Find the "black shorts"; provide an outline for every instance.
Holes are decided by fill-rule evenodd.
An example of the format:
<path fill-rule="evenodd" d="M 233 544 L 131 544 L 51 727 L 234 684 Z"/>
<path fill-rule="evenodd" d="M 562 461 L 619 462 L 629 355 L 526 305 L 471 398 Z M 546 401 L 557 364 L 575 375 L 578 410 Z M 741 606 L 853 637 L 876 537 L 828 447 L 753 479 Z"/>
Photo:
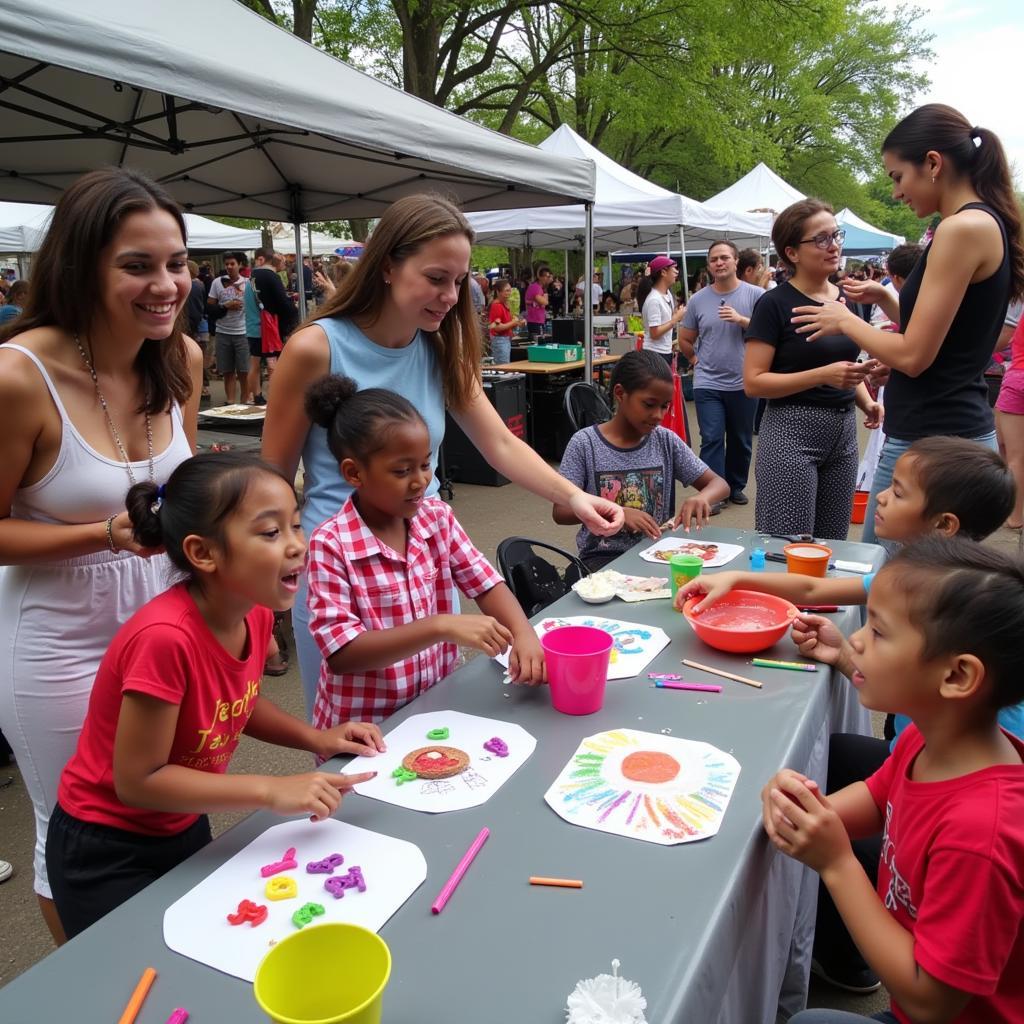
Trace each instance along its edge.
<path fill-rule="evenodd" d="M 204 815 L 183 832 L 169 836 L 151 836 L 78 820 L 70 815 L 58 804 L 51 815 L 46 840 L 47 872 L 57 910 L 68 939 L 78 934 L 210 842 L 211 834 L 208 818 Z"/>
<path fill-rule="evenodd" d="M 248 340 L 250 355 L 253 358 L 262 358 L 262 338 L 258 337 L 248 336 Z"/>

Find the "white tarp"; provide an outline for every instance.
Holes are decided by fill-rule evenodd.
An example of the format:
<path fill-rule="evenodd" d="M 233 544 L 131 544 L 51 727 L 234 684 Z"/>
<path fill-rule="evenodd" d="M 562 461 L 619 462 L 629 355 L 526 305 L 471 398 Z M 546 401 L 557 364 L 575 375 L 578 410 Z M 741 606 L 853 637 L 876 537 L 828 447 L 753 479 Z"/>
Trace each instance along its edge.
<path fill-rule="evenodd" d="M 0 93 L 0 200 L 50 203 L 81 173 L 109 163 L 134 167 L 161 181 L 185 208 L 197 212 L 302 222 L 351 217 L 375 217 L 400 196 L 432 189 L 452 195 L 469 210 L 590 201 L 594 192 L 593 165 L 544 152 L 489 130 L 375 80 L 307 44 L 233 0 L 84 0 L 0 0 L 0 61 L 5 85 Z"/>
<path fill-rule="evenodd" d="M 0 202 L 0 252 L 11 253 L 31 253 L 38 250 L 48 227 L 53 208 L 47 205 Z M 193 214 L 185 214 L 188 235 L 187 242 L 190 249 L 219 251 L 234 250 L 251 250 L 261 245 L 261 231 L 233 227 Z"/>
<path fill-rule="evenodd" d="M 596 167 L 596 194 L 593 208 L 594 250 L 603 251 L 626 249 L 659 251 L 679 244 L 679 227 L 683 227 L 687 244 L 730 237 L 741 246 L 758 244 L 769 236 L 772 222 L 769 216 L 736 214 L 706 208 L 704 204 L 672 192 L 642 178 L 613 161 L 564 124 L 538 146 L 547 153 L 592 159 Z M 582 247 L 584 216 L 578 205 L 511 210 L 494 210 L 468 215 L 481 244 L 564 249 Z"/>
<path fill-rule="evenodd" d="M 775 216 L 790 205 L 807 197 L 779 176 L 762 162 L 733 184 L 705 201 L 705 205 L 714 209 L 739 213 L 767 212 Z"/>

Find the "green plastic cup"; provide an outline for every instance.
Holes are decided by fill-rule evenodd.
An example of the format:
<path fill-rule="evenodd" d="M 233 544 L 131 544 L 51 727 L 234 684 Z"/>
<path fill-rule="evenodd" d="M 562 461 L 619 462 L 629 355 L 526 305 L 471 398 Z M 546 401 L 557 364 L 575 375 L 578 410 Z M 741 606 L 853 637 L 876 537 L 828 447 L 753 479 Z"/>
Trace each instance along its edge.
<path fill-rule="evenodd" d="M 391 956 L 388 947 L 377 934 L 362 927 L 346 923 L 325 923 L 304 928 L 278 942 L 259 964 L 254 981 L 254 996 L 262 1009 L 277 1024 L 380 1024 L 383 992 L 391 972 Z"/>
<path fill-rule="evenodd" d="M 691 554 L 677 554 L 672 556 L 669 562 L 671 591 L 674 606 L 675 595 L 680 587 L 684 586 L 691 580 L 700 575 L 704 561 L 699 556 Z"/>

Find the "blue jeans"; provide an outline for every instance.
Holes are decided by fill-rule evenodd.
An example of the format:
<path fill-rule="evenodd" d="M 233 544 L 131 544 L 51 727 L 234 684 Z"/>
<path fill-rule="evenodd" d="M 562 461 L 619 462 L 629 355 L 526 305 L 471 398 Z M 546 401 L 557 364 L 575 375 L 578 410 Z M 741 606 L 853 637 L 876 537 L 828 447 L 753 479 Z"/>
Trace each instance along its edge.
<path fill-rule="evenodd" d="M 912 445 L 912 441 L 887 437 L 883 445 L 872 483 L 865 515 L 862 537 L 864 543 L 880 544 L 892 555 L 899 545 L 877 539 L 874 528 L 874 520 L 878 494 L 890 487 L 896 462 Z M 995 430 L 979 437 L 971 439 L 995 451 L 999 451 Z"/>
<path fill-rule="evenodd" d="M 493 360 L 497 364 L 509 363 L 511 356 L 511 338 L 507 336 L 500 336 L 492 335 L 490 339 L 490 349 Z"/>
<path fill-rule="evenodd" d="M 732 493 L 742 491 L 747 483 L 751 458 L 754 420 L 758 402 L 757 398 L 750 398 L 741 390 L 719 390 L 704 388 L 694 388 L 693 392 L 701 438 L 700 458 L 716 473 L 725 479 Z"/>

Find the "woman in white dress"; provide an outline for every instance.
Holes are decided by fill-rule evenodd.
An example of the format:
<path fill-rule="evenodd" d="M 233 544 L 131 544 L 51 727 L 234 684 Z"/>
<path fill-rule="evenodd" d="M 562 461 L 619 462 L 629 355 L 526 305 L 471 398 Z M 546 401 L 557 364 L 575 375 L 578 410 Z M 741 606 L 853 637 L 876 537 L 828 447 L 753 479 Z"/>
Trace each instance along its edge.
<path fill-rule="evenodd" d="M 179 208 L 159 186 L 130 171 L 112 168 L 85 174 L 62 195 L 35 264 L 23 317 L 0 333 L 0 431 L 6 455 L 0 464 L 0 685 L 0 726 L 11 744 L 34 807 L 36 823 L 35 888 L 43 915 L 57 943 L 64 940 L 45 874 L 44 842 L 61 772 L 75 748 L 98 664 L 117 628 L 170 582 L 166 556 L 141 549 L 132 536 L 124 498 L 132 483 L 150 478 L 162 483 L 194 451 L 202 369 L 202 351 L 182 333 L 179 317 L 190 290 L 185 225 Z"/>

